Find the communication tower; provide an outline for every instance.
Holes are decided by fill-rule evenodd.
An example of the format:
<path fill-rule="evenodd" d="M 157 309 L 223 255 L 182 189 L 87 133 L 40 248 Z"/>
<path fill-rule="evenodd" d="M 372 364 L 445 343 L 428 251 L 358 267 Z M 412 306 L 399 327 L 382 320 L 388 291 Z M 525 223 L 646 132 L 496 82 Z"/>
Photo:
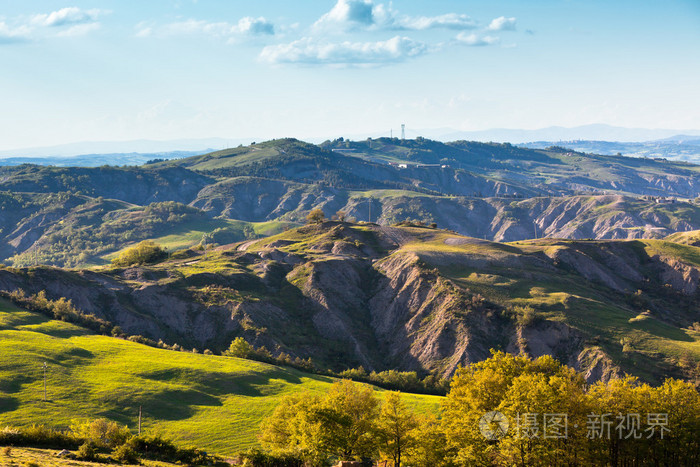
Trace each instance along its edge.
<path fill-rule="evenodd" d="M 404 140 L 405 140 L 405 124 L 401 124 L 401 139 Z"/>

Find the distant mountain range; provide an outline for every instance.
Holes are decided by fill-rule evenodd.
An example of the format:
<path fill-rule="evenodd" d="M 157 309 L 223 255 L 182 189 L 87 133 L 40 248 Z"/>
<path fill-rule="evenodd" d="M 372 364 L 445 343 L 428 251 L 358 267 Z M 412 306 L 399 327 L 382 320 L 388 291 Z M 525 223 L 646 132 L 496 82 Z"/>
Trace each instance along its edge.
<path fill-rule="evenodd" d="M 413 139 L 419 136 L 444 142 L 461 140 L 487 142 L 507 142 L 515 144 L 538 142 L 548 142 L 552 145 L 565 141 L 646 142 L 661 140 L 668 143 L 687 144 L 691 140 L 700 141 L 700 130 L 648 129 L 619 127 L 602 124 L 594 124 L 569 128 L 556 126 L 533 130 L 511 129 L 493 129 L 473 131 L 462 131 L 451 128 L 425 129 L 414 129 L 408 126 L 406 130 L 406 138 Z M 147 160 L 161 157 L 165 153 L 203 153 L 245 145 L 268 139 L 276 135 L 266 138 L 206 138 L 169 140 L 165 141 L 143 140 L 108 142 L 81 142 L 51 146 L 0 150 L 0 165 L 13 165 L 2 161 L 11 158 L 16 161 L 45 165 L 42 161 L 36 162 L 27 158 L 50 158 L 79 156 L 89 159 L 94 159 L 96 155 L 108 156 L 110 161 L 121 155 L 133 157 L 135 161 L 114 162 L 114 165 L 137 163 L 137 159 Z M 390 132 L 366 134 L 344 134 L 346 139 L 360 140 L 390 136 Z M 81 160 L 59 165 L 94 166 L 112 162 L 95 163 Z M 307 141 L 320 144 L 325 138 L 317 136 L 301 138 Z M 393 137 L 401 136 L 398 127 L 393 130 Z"/>
<path fill-rule="evenodd" d="M 0 150 L 0 158 L 70 157 L 75 156 L 115 154 L 130 154 L 137 153 L 150 155 L 155 154 L 173 152 L 197 152 L 201 153 L 233 147 L 243 144 L 250 144 L 255 139 L 198 138 L 200 139 L 182 139 L 162 141 L 152 140 L 81 142 L 42 147 L 37 147 Z"/>
<path fill-rule="evenodd" d="M 431 135 L 426 132 L 425 136 L 445 141 L 464 140 L 522 143 L 537 141 L 559 141 L 586 140 L 620 142 L 644 142 L 665 139 L 677 141 L 685 136 L 700 139 L 700 130 L 648 129 L 619 127 L 602 124 L 592 124 L 570 128 L 555 126 L 541 129 L 531 130 L 505 129 L 492 129 L 480 131 L 451 131 L 441 130 L 439 135 Z"/>

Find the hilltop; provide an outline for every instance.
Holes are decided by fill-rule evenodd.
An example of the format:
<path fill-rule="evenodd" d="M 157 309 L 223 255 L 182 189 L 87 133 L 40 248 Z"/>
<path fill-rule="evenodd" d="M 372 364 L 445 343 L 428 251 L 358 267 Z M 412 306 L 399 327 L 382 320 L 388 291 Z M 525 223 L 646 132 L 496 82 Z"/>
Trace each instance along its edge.
<path fill-rule="evenodd" d="M 460 365 L 485 359 L 491 348 L 536 355 L 551 354 L 584 372 L 591 381 L 627 372 L 655 382 L 669 375 L 693 378 L 700 355 L 700 328 L 696 298 L 700 279 L 700 249 L 664 240 L 586 241 L 544 239 L 510 243 L 491 242 L 437 229 L 328 222 L 294 229 L 270 237 L 219 247 L 209 251 L 186 250 L 156 265 L 72 271 L 41 267 L 0 270 L 0 290 L 46 291 L 50 298 L 67 297 L 80 309 L 120 326 L 125 332 L 195 348 L 225 349 L 234 337 L 242 336 L 257 347 L 264 346 L 274 354 L 312 359 L 318 367 L 339 370 L 362 366 L 368 370 L 396 369 L 449 376 Z"/>
<path fill-rule="evenodd" d="M 499 241 L 514 241 L 537 237 L 584 239 L 662 238 L 675 232 L 700 229 L 700 208 L 693 201 L 700 191 L 698 166 L 685 163 L 577 153 L 560 148 L 534 150 L 505 144 L 464 142 L 444 143 L 422 139 L 405 140 L 383 138 L 358 142 L 334 140 L 316 146 L 293 139 L 275 140 L 202 155 L 132 167 L 45 167 L 26 165 L 0 168 L 0 259 L 17 266 L 45 264 L 67 267 L 104 264 L 119 250 L 142 239 L 156 239 L 172 247 L 193 246 L 213 232 L 209 242 L 223 244 L 280 232 L 289 227 L 302 224 L 308 211 L 320 206 L 329 218 L 339 210 L 356 219 L 390 225 L 407 219 L 433 223 L 465 235 Z"/>

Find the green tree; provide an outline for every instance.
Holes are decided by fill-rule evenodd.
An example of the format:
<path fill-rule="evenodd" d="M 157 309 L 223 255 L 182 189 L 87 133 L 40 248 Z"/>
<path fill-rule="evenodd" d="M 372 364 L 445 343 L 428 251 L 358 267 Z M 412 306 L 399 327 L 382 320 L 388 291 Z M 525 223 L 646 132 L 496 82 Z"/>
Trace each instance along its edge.
<path fill-rule="evenodd" d="M 312 210 L 311 210 L 306 217 L 307 223 L 310 224 L 317 224 L 322 223 L 326 219 L 325 215 L 321 209 L 320 208 L 316 208 Z"/>
<path fill-rule="evenodd" d="M 301 458 L 311 465 L 321 465 L 329 459 L 351 460 L 374 456 L 377 451 L 377 430 L 376 423 L 379 413 L 379 402 L 370 386 L 354 383 L 348 380 L 334 383 L 324 397 L 308 394 L 292 395 L 284 397 L 271 416 L 263 421 L 259 438 L 262 444 L 278 455 L 293 455 Z"/>
<path fill-rule="evenodd" d="M 141 242 L 135 246 L 121 252 L 118 257 L 112 260 L 112 265 L 124 267 L 136 264 L 144 264 L 157 262 L 167 258 L 167 252 L 158 245 L 151 241 L 147 240 Z"/>
<path fill-rule="evenodd" d="M 492 357 L 486 360 L 460 369 L 453 379 L 450 390 L 443 405 L 443 426 L 449 446 L 457 452 L 457 462 L 470 465 L 529 465 L 556 462 L 576 463 L 577 459 L 567 457 L 585 433 L 584 379 L 581 375 L 549 356 L 544 356 L 534 360 L 522 355 L 515 356 L 501 352 L 493 352 Z M 492 411 L 499 411 L 508 418 L 511 427 L 506 434 L 495 439 L 487 439 L 479 428 L 482 417 Z M 564 437 L 544 438 L 544 414 L 566 414 L 572 420 L 564 422 L 570 431 Z M 538 436 L 523 436 L 522 428 L 530 421 Z M 574 429 L 576 423 L 580 428 Z"/>
<path fill-rule="evenodd" d="M 227 356 L 243 358 L 248 358 L 253 352 L 253 348 L 244 338 L 239 336 L 234 339 L 231 343 L 228 349 L 225 353 Z"/>
<path fill-rule="evenodd" d="M 414 442 L 406 446 L 405 461 L 406 465 L 417 466 L 448 467 L 456 465 L 453 461 L 454 454 L 453 450 L 448 447 L 445 433 L 441 426 L 440 421 L 435 415 L 430 414 L 426 415 L 420 415 L 416 417 L 417 423 L 417 427 L 411 432 L 411 436 Z"/>
<path fill-rule="evenodd" d="M 292 456 L 302 459 L 306 463 L 314 466 L 323 464 L 326 456 L 320 444 L 320 423 L 314 415 L 321 404 L 321 396 L 306 392 L 283 397 L 271 415 L 263 420 L 258 438 L 264 446 L 271 450 L 274 455 Z"/>
<path fill-rule="evenodd" d="M 316 410 L 315 417 L 320 424 L 320 443 L 324 451 L 332 457 L 341 460 L 358 460 L 364 457 L 372 457 L 376 452 L 376 422 L 379 411 L 379 401 L 374 395 L 373 389 L 367 385 L 354 383 L 348 380 L 333 384 L 320 407 Z"/>
<path fill-rule="evenodd" d="M 415 439 L 413 431 L 417 428 L 417 420 L 413 412 L 407 409 L 403 401 L 399 392 L 386 392 L 383 406 L 382 404 L 378 425 L 378 437 L 381 443 L 380 450 L 383 454 L 391 459 L 394 467 L 401 467 L 402 455 L 415 444 Z"/>
<path fill-rule="evenodd" d="M 345 222 L 347 218 L 348 217 L 346 212 L 342 210 L 338 210 L 336 213 L 335 217 L 338 221 L 343 222 Z"/>

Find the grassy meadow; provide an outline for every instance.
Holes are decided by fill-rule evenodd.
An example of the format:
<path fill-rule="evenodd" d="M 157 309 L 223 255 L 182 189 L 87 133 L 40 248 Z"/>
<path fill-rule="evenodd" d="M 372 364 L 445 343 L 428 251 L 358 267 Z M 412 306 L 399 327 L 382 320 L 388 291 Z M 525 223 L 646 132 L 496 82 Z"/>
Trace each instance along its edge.
<path fill-rule="evenodd" d="M 82 328 L 19 309 L 6 302 L 0 303 L 0 425 L 23 426 L 39 422 L 54 427 L 68 427 L 72 421 L 105 417 L 129 426 L 132 432 L 136 432 L 139 406 L 143 407 L 143 433 L 160 434 L 185 447 L 198 447 L 215 454 L 229 455 L 256 445 L 256 433 L 261 420 L 272 412 L 280 396 L 299 391 L 326 391 L 334 379 L 248 360 L 158 349 L 111 337 L 92 335 Z M 437 411 L 441 398 L 436 396 L 406 395 L 406 400 L 418 411 Z M 47 401 L 43 402 L 43 362 L 47 363 Z"/>

